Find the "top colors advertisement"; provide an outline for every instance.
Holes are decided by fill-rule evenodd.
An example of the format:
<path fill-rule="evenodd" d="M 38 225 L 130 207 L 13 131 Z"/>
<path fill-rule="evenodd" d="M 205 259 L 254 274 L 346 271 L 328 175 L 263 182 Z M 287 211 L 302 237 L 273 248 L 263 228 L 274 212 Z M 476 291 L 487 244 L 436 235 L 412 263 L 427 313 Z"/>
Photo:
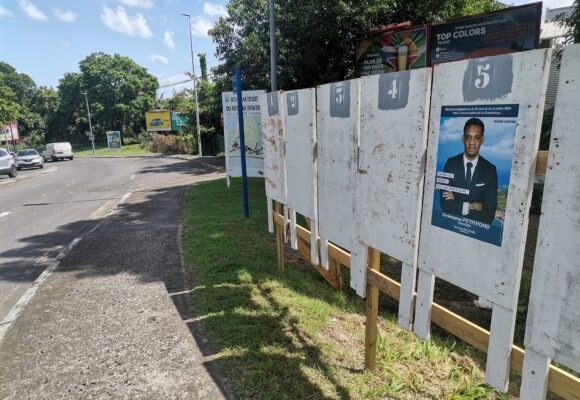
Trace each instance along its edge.
<path fill-rule="evenodd" d="M 452 61 L 498 55 L 536 49 L 539 43 L 541 12 L 541 2 L 518 7 L 514 7 L 489 14 L 464 18 L 449 22 L 432 25 L 431 30 L 432 35 L 431 56 L 431 63 L 435 64 Z"/>

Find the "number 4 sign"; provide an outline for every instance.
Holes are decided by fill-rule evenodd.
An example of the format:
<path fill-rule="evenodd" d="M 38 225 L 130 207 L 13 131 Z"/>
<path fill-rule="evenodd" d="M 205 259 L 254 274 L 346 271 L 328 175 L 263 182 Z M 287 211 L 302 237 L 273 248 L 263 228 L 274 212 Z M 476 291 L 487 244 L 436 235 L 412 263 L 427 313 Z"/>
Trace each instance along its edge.
<path fill-rule="evenodd" d="M 408 101 L 410 78 L 410 71 L 402 71 L 400 72 L 385 74 L 381 74 L 379 78 L 378 103 L 378 108 L 382 110 L 395 110 L 403 108 L 407 106 Z"/>

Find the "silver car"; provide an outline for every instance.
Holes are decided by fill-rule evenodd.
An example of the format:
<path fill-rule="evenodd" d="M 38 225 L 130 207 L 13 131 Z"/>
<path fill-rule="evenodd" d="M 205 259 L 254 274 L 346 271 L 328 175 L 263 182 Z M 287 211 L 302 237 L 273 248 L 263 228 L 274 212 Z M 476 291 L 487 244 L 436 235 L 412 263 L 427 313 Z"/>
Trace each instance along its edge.
<path fill-rule="evenodd" d="M 16 177 L 17 173 L 17 168 L 16 163 L 13 157 L 7 150 L 0 148 L 0 174 L 6 174 L 11 177 Z"/>
<path fill-rule="evenodd" d="M 16 155 L 16 161 L 18 170 L 21 170 L 23 168 L 43 168 L 43 162 L 41 157 L 38 152 L 34 149 L 27 149 L 23 150 L 19 150 Z"/>

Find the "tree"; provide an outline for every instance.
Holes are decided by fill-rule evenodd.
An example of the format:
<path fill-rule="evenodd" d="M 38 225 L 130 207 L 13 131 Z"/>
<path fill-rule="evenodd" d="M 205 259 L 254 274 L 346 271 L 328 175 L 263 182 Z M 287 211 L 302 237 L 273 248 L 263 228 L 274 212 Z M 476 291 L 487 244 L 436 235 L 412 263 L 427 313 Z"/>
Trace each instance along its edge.
<path fill-rule="evenodd" d="M 572 30 L 573 39 L 574 43 L 580 43 L 580 0 L 575 0 L 573 5 L 574 9 L 571 15 L 563 21 L 566 25 L 570 27 Z"/>
<path fill-rule="evenodd" d="M 201 79 L 205 81 L 207 81 L 208 77 L 207 70 L 207 58 L 205 53 L 199 53 L 198 55 L 200 63 L 201 75 Z"/>
<path fill-rule="evenodd" d="M 80 73 L 67 73 L 59 82 L 59 93 L 60 101 L 58 111 L 58 117 L 54 123 L 55 133 L 50 133 L 61 139 L 62 135 L 80 140 L 85 139 L 85 134 L 89 129 L 85 98 L 81 92 L 87 92 L 93 126 L 93 131 L 98 138 L 104 140 L 106 130 L 118 130 L 122 132 L 122 139 L 126 136 L 133 136 L 143 130 L 145 125 L 145 112 L 155 107 L 156 102 L 155 93 L 158 88 L 158 83 L 156 77 L 148 73 L 146 69 L 140 66 L 130 59 L 116 54 L 112 56 L 104 53 L 93 53 L 79 63 Z"/>
<path fill-rule="evenodd" d="M 10 123 L 14 121 L 18 118 L 20 112 L 20 108 L 16 102 L 16 96 L 13 90 L 1 81 L 0 82 L 0 127 Z"/>
<path fill-rule="evenodd" d="M 386 23 L 408 21 L 417 24 L 436 21 L 498 9 L 502 4 L 493 0 L 472 1 L 468 0 L 428 0 L 403 2 L 392 0 L 319 0 L 315 2 L 307 0 L 280 0 L 276 2 L 278 62 L 278 82 L 281 89 L 292 90 L 355 77 L 355 56 L 356 40 L 360 35 Z M 235 65 L 240 64 L 243 73 L 242 84 L 245 89 L 264 89 L 270 87 L 269 22 L 268 0 L 231 0 L 227 7 L 228 15 L 220 18 L 209 33 L 217 44 L 216 56 L 224 62 L 213 71 L 222 78 L 216 82 L 224 90 L 229 90 L 229 81 L 223 77 L 232 77 Z"/>

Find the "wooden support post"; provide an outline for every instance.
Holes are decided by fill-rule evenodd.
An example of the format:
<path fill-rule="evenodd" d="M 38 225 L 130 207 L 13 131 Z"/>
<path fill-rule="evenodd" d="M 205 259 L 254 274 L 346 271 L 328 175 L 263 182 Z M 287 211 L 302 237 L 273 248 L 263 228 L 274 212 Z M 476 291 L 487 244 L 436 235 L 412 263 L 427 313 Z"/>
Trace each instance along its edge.
<path fill-rule="evenodd" d="M 528 400 L 541 400 L 545 399 L 548 385 L 548 380 L 550 369 L 550 359 L 544 355 L 540 354 L 529 348 L 526 348 L 525 354 L 520 393 L 520 398 Z"/>
<path fill-rule="evenodd" d="M 415 280 L 416 268 L 412 265 L 403 263 L 401 273 L 401 284 L 398 317 L 398 322 L 400 326 L 409 331 L 411 330 L 413 315 L 414 304 L 415 286 L 416 278 Z"/>
<path fill-rule="evenodd" d="M 507 392 L 509 382 L 510 362 L 513 342 L 516 314 L 513 310 L 509 310 L 495 304 L 493 306 L 488 353 L 486 368 L 486 382 L 490 385 L 502 392 Z"/>
<path fill-rule="evenodd" d="M 365 368 L 371 371 L 375 371 L 376 365 L 377 330 L 379 294 L 379 288 L 373 285 L 368 284 L 366 302 L 366 325 L 365 348 Z M 380 252 L 377 250 L 370 247 L 368 249 L 368 269 L 379 271 L 380 269 Z"/>
<path fill-rule="evenodd" d="M 296 232 L 297 222 L 297 218 L 296 211 L 291 209 L 289 209 L 290 219 L 290 244 L 292 249 L 297 250 L 298 248 L 298 241 Z"/>
<path fill-rule="evenodd" d="M 431 273 L 419 270 L 418 273 L 418 282 L 415 312 L 414 333 L 425 340 L 429 340 L 430 336 L 431 317 L 432 311 L 435 278 L 435 276 Z"/>
<path fill-rule="evenodd" d="M 280 226 L 279 224 L 275 224 L 276 238 L 278 265 L 279 271 L 284 272 L 284 234 L 285 226 Z M 281 204 L 275 201 L 275 210 L 277 214 L 281 214 Z"/>
<path fill-rule="evenodd" d="M 270 233 L 274 233 L 274 217 L 273 212 L 272 199 L 267 197 L 266 199 L 267 201 L 268 222 L 268 229 Z"/>
<path fill-rule="evenodd" d="M 335 276 L 339 286 L 338 290 L 342 290 L 344 286 L 344 283 L 342 275 L 342 271 L 340 263 L 338 262 L 334 259 L 329 259 L 329 269 L 334 272 L 333 273 Z"/>

